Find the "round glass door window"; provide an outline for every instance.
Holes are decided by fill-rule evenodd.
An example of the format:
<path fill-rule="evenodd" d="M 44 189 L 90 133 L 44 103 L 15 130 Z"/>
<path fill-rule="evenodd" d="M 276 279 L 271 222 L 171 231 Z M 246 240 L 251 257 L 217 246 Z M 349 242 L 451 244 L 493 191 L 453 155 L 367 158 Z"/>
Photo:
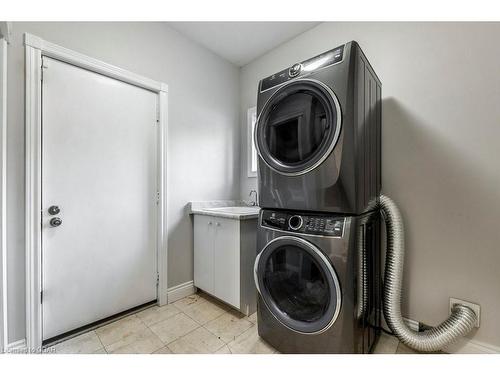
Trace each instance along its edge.
<path fill-rule="evenodd" d="M 322 163 L 331 152 L 337 142 L 340 131 L 340 109 L 338 101 L 335 95 L 329 88 L 317 81 L 311 80 L 298 80 L 282 87 L 272 96 L 265 105 L 259 117 L 255 137 L 255 141 L 260 155 L 268 166 L 281 173 L 295 175 L 306 173 Z"/>
<path fill-rule="evenodd" d="M 283 324 L 294 331 L 311 334 L 320 333 L 329 328 L 335 321 L 340 309 L 341 300 L 340 286 L 333 267 L 326 257 L 312 244 L 299 238 L 285 236 L 273 241 L 262 251 L 257 260 L 256 271 L 256 280 L 259 292 L 266 305 L 274 316 Z"/>

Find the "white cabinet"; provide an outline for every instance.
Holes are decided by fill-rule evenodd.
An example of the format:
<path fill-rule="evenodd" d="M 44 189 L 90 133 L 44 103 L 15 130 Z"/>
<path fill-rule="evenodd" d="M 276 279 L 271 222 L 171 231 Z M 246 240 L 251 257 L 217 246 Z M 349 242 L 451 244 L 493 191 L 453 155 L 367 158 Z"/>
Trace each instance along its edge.
<path fill-rule="evenodd" d="M 240 305 L 240 244 L 239 221 L 237 220 L 222 218 L 216 218 L 214 249 L 214 284 L 213 295 L 239 309 Z"/>
<path fill-rule="evenodd" d="M 194 284 L 198 287 L 208 292 L 214 290 L 214 252 L 215 228 L 214 218 L 209 216 L 195 215 L 194 236 Z"/>
<path fill-rule="evenodd" d="M 248 315 L 255 311 L 256 292 L 253 283 L 253 263 L 256 253 L 256 219 L 244 220 L 232 219 L 220 217 L 194 214 L 194 285 Z"/>

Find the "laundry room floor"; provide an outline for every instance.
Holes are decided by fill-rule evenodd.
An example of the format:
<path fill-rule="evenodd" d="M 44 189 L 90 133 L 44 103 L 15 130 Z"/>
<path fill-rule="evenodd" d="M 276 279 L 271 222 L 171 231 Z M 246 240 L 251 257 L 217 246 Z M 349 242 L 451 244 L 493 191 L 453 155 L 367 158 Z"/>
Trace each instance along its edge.
<path fill-rule="evenodd" d="M 60 343 L 48 349 L 47 353 L 72 354 L 113 354 L 117 353 L 128 354 L 189 354 L 204 353 L 227 354 L 272 354 L 278 352 L 259 337 L 257 331 L 256 313 L 248 317 L 202 293 L 198 293 L 162 307 L 154 306 Z M 401 353 L 406 354 L 415 352 L 399 343 L 396 338 L 383 334 L 378 343 L 374 353 L 387 354 Z"/>

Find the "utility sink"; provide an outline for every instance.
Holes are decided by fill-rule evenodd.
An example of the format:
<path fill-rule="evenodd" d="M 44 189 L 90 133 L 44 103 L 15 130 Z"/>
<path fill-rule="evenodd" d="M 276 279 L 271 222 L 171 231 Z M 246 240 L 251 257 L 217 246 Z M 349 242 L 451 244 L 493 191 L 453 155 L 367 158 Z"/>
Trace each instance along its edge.
<path fill-rule="evenodd" d="M 214 201 L 210 202 L 190 202 L 190 214 L 199 215 L 203 215 L 215 217 L 219 217 L 238 220 L 250 220 L 255 219 L 259 216 L 260 207 L 256 206 L 249 206 L 242 202 L 232 201 L 224 202 L 226 201 Z"/>
<path fill-rule="evenodd" d="M 260 208 L 256 206 L 233 206 L 231 207 L 223 207 L 209 208 L 205 208 L 206 211 L 221 212 L 226 213 L 243 215 L 250 214 L 256 214 L 259 212 Z"/>

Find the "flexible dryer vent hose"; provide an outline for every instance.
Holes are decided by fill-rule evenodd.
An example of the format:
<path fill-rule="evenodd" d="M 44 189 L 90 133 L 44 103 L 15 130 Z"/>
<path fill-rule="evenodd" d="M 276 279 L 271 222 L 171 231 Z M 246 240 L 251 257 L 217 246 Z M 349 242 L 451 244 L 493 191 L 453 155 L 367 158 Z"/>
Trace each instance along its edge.
<path fill-rule="evenodd" d="M 384 280 L 383 303 L 384 316 L 388 326 L 399 340 L 407 346 L 416 350 L 429 352 L 441 350 L 459 337 L 467 334 L 475 325 L 477 317 L 473 310 L 466 306 L 459 304 L 454 305 L 451 315 L 443 322 L 437 326 L 421 332 L 414 331 L 405 324 L 401 312 L 401 299 L 405 244 L 404 243 L 404 227 L 402 217 L 395 203 L 388 196 L 380 195 L 380 209 L 386 223 L 387 239 L 387 245 Z"/>

